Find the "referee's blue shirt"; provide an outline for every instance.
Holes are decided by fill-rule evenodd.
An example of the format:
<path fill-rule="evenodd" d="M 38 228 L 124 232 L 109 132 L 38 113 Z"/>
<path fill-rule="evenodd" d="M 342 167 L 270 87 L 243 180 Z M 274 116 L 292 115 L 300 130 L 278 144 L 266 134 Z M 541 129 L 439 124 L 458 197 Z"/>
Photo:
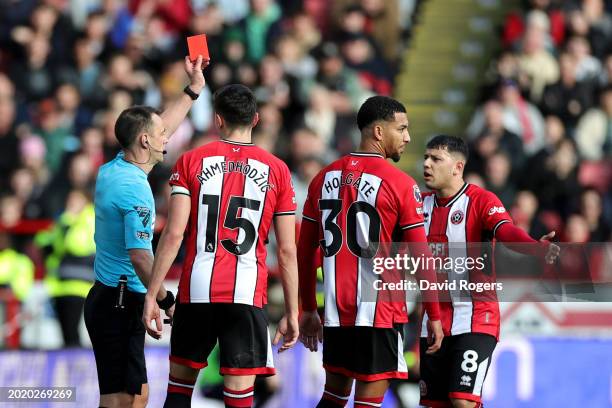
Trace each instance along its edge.
<path fill-rule="evenodd" d="M 125 274 L 128 278 L 128 289 L 133 292 L 146 293 L 146 289 L 137 275 L 131 262 L 128 249 L 145 249 L 152 252 L 152 242 L 155 219 L 155 208 L 153 195 L 145 172 L 135 165 L 124 160 L 122 151 L 113 160 L 100 167 L 97 178 L 95 193 L 95 232 L 96 254 L 94 267 L 97 280 L 108 286 L 116 287 L 120 276 Z"/>

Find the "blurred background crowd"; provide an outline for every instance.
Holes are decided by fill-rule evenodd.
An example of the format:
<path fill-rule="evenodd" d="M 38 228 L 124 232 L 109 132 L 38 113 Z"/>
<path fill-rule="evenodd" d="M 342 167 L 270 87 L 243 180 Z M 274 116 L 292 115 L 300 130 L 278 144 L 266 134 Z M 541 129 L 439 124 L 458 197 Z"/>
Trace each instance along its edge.
<path fill-rule="evenodd" d="M 18 303 L 26 299 L 35 282 L 43 282 L 61 326 L 64 346 L 82 345 L 78 331 L 83 301 L 93 280 L 94 222 L 92 195 L 98 167 L 115 156 L 119 149 L 113 125 L 120 112 L 134 103 L 161 108 L 181 94 L 186 79 L 183 69 L 187 35 L 207 33 L 211 64 L 205 71 L 207 87 L 170 141 L 165 162 L 154 169 L 149 178 L 157 203 L 157 236 L 165 224 L 169 170 L 182 152 L 219 137 L 212 120 L 211 94 L 225 84 L 239 82 L 253 89 L 259 102 L 260 121 L 253 133 L 254 143 L 286 160 L 292 172 L 299 206 L 304 202 L 309 181 L 325 164 L 355 148 L 360 138 L 355 119 L 360 104 L 372 94 L 395 95 L 395 78 L 402 69 L 402 59 L 422 0 L 0 0 L 0 285 L 10 289 L 0 299 L 10 311 L 9 296 Z M 467 181 L 486 187 L 498 195 L 518 225 L 536 238 L 555 229 L 561 242 L 610 242 L 612 217 L 612 2 L 600 0 L 529 0 L 508 14 L 499 30 L 499 53 L 482 80 L 481 99 L 463 135 L 472 147 L 466 171 Z M 4 324 L 4 346 L 19 346 L 18 327 Z M 404 168 L 417 179 L 421 177 L 418 162 Z M 181 257 L 169 277 L 178 277 Z M 419 151 L 425 147 L 414 143 L 407 148 Z M 272 271 L 274 267 L 273 249 L 269 248 Z"/>

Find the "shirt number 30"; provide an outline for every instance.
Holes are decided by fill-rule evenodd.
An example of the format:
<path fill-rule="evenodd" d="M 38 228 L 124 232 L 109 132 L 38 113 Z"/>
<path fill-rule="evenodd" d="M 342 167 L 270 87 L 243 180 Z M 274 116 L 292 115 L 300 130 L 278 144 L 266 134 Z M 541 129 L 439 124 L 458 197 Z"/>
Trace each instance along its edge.
<path fill-rule="evenodd" d="M 379 246 L 379 239 L 381 227 L 381 221 L 380 216 L 376 208 L 367 202 L 363 201 L 356 201 L 351 204 L 348 209 L 346 215 L 346 240 L 349 250 L 355 255 L 362 258 L 373 258 L 377 253 Z M 331 257 L 336 255 L 339 251 L 343 242 L 342 230 L 337 223 L 337 218 L 341 211 L 343 200 L 339 199 L 319 199 L 319 209 L 324 215 L 327 210 L 327 215 L 324 219 L 323 228 L 328 234 L 324 234 L 324 239 L 319 242 L 326 257 Z M 358 219 L 359 213 L 363 213 L 369 220 L 368 225 L 366 246 L 362 247 L 358 241 L 358 236 L 357 231 L 359 222 L 359 230 L 362 231 L 363 227 Z M 331 240 L 326 238 L 331 233 Z"/>

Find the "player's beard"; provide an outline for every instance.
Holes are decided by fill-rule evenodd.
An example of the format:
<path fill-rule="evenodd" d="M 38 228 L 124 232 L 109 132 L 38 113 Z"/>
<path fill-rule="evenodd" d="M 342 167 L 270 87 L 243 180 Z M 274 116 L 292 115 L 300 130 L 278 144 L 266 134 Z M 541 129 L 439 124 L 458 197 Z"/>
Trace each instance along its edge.
<path fill-rule="evenodd" d="M 396 163 L 400 161 L 401 157 L 401 154 L 398 152 L 396 152 L 391 155 L 391 159 Z"/>

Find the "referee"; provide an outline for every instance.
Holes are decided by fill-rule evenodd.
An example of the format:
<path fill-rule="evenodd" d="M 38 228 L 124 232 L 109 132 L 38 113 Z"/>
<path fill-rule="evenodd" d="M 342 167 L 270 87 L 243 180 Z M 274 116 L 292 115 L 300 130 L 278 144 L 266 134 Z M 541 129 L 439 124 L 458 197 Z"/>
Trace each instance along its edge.
<path fill-rule="evenodd" d="M 185 70 L 190 80 L 181 97 L 163 112 L 144 106 L 134 106 L 122 112 L 115 125 L 115 134 L 123 150 L 115 158 L 101 167 L 97 177 L 95 196 L 95 240 L 97 251 L 94 265 L 96 281 L 85 302 L 85 321 L 95 355 L 100 393 L 100 407 L 145 407 L 148 399 L 148 390 L 144 350 L 145 329 L 141 321 L 146 287 L 150 280 L 153 261 L 152 242 L 155 219 L 155 202 L 146 176 L 154 166 L 164 160 L 164 150 L 169 138 L 184 119 L 205 84 L 202 69 L 209 64 L 200 57 L 193 63 L 185 57 Z M 157 301 L 168 317 L 172 317 L 174 310 L 174 296 L 162 286 L 157 294 Z"/>

